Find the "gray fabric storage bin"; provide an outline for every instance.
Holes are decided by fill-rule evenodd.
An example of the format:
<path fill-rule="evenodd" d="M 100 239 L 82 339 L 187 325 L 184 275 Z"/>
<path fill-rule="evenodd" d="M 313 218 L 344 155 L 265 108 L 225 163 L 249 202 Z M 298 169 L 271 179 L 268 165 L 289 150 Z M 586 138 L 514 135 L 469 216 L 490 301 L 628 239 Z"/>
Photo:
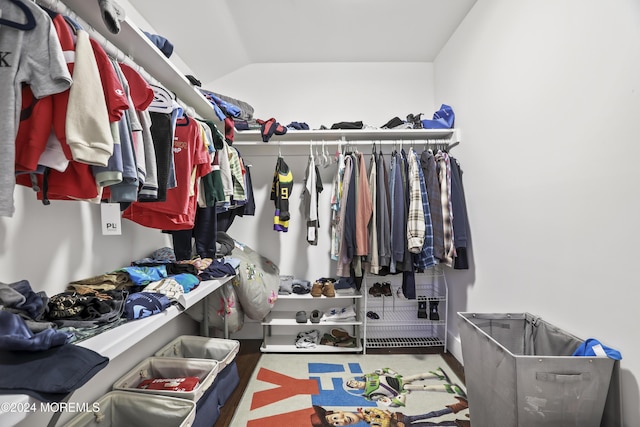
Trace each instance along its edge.
<path fill-rule="evenodd" d="M 218 361 L 219 366 L 217 371 L 221 371 L 234 360 L 239 350 L 240 342 L 236 340 L 185 335 L 178 337 L 166 345 L 153 355 L 159 357 L 189 358 L 204 359 L 210 359 Z"/>
<path fill-rule="evenodd" d="M 584 427 L 599 427 L 615 361 L 607 357 L 593 357 L 571 356 L 584 341 L 541 319 L 528 313 L 458 313 L 459 325 L 470 415 L 473 425 L 511 427 L 575 426 Z"/>
<path fill-rule="evenodd" d="M 112 385 L 114 390 L 119 390 L 138 393 L 162 395 L 191 400 L 197 402 L 206 390 L 211 386 L 218 372 L 218 362 L 214 360 L 159 357 L 148 357 L 141 362 Z M 189 376 L 194 376 L 199 378 L 199 384 L 191 391 L 186 391 L 152 390 L 135 388 L 144 380 L 158 378 L 179 378 Z"/>
<path fill-rule="evenodd" d="M 171 427 L 190 427 L 195 419 L 196 405 L 194 401 L 158 395 L 133 393 L 122 391 L 110 391 L 98 400 L 95 412 L 83 412 L 66 423 L 63 427 L 113 427 L 136 426 Z"/>

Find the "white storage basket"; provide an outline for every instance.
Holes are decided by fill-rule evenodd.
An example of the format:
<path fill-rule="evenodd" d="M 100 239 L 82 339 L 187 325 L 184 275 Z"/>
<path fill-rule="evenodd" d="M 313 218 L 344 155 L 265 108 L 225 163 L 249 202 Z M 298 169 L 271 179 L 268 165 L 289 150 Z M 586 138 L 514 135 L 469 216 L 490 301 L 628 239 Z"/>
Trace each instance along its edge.
<path fill-rule="evenodd" d="M 188 399 L 197 402 L 206 390 L 211 386 L 218 372 L 218 361 L 209 359 L 193 359 L 166 357 L 149 357 L 144 360 L 113 384 L 113 389 L 148 394 L 157 394 L 179 398 Z M 136 387 L 143 381 L 148 379 L 192 377 L 199 377 L 199 384 L 191 391 L 180 391 L 140 389 Z"/>
<path fill-rule="evenodd" d="M 159 357 L 189 358 L 202 359 L 210 359 L 218 361 L 218 372 L 222 371 L 226 366 L 233 362 L 239 350 L 240 343 L 236 340 L 185 335 L 177 337 L 153 355 Z"/>
<path fill-rule="evenodd" d="M 135 426 L 172 427 L 189 427 L 193 425 L 196 413 L 196 406 L 195 401 L 151 394 L 141 394 L 122 391 L 110 391 L 92 405 L 93 411 L 83 412 L 69 421 L 64 427 L 112 427 Z"/>

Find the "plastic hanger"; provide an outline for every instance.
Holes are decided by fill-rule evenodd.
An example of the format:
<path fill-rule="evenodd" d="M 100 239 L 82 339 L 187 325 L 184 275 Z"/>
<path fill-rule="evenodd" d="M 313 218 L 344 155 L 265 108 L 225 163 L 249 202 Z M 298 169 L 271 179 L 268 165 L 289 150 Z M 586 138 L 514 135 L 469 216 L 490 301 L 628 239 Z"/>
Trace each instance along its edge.
<path fill-rule="evenodd" d="M 0 25 L 4 25 L 21 30 L 26 31 L 32 30 L 36 25 L 35 18 L 33 14 L 29 9 L 22 1 L 18 0 L 10 0 L 10 2 L 14 4 L 20 8 L 24 12 L 26 19 L 26 23 L 21 23 L 1 18 L 0 19 Z"/>
<path fill-rule="evenodd" d="M 331 163 L 331 159 L 330 159 L 328 151 L 326 147 L 325 140 L 322 140 L 322 155 L 323 165 L 325 168 L 329 166 Z"/>

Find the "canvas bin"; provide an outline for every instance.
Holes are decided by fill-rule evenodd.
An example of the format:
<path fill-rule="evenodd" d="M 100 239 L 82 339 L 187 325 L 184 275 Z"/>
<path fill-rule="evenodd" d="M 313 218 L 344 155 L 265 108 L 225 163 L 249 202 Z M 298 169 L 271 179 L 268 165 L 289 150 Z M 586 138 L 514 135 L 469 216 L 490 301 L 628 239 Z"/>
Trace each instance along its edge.
<path fill-rule="evenodd" d="M 593 357 L 571 356 L 584 341 L 530 313 L 471 313 L 459 312 L 458 316 L 470 416 L 474 425 L 485 426 L 524 427 L 565 426 L 599 427 L 611 379 L 614 360 L 607 357 Z"/>
<path fill-rule="evenodd" d="M 156 352 L 153 356 L 160 357 L 189 358 L 214 360 L 218 361 L 218 371 L 222 371 L 225 367 L 233 362 L 239 350 L 240 342 L 236 340 L 185 335 L 178 337 Z"/>
<path fill-rule="evenodd" d="M 190 427 L 195 419 L 196 403 L 190 400 L 158 395 L 133 393 L 122 391 L 109 391 L 96 402 L 96 411 L 83 412 L 68 421 L 64 427 L 111 427 L 134 426 L 173 427 Z"/>
<path fill-rule="evenodd" d="M 113 389 L 132 392 L 148 394 L 156 394 L 191 400 L 197 402 L 208 388 L 213 384 L 218 372 L 218 362 L 213 360 L 159 357 L 148 357 L 141 362 L 114 383 Z M 136 387 L 144 380 L 158 378 L 173 378 L 188 377 L 194 376 L 199 378 L 199 383 L 192 391 L 181 391 L 140 389 Z"/>
<path fill-rule="evenodd" d="M 176 338 L 155 353 L 155 357 L 172 357 L 202 359 L 212 359 L 218 361 L 218 372 L 212 385 L 197 403 L 196 416 L 192 427 L 209 427 L 216 421 L 220 413 L 220 408 L 224 405 L 239 383 L 239 375 L 235 362 L 235 358 L 239 350 L 240 342 L 236 340 L 185 335 Z"/>

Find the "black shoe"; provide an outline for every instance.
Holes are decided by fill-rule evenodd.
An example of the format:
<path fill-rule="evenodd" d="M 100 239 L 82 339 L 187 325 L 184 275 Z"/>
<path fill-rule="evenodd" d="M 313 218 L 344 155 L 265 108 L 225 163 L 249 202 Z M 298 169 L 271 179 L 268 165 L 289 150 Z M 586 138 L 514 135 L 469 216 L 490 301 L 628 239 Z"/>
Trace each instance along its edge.
<path fill-rule="evenodd" d="M 438 312 L 438 308 L 439 302 L 437 301 L 430 301 L 429 304 L 429 319 L 433 321 L 439 321 L 440 317 Z"/>
<path fill-rule="evenodd" d="M 426 319 L 428 318 L 427 311 L 427 301 L 421 298 L 418 302 L 418 313 L 417 317 Z"/>

